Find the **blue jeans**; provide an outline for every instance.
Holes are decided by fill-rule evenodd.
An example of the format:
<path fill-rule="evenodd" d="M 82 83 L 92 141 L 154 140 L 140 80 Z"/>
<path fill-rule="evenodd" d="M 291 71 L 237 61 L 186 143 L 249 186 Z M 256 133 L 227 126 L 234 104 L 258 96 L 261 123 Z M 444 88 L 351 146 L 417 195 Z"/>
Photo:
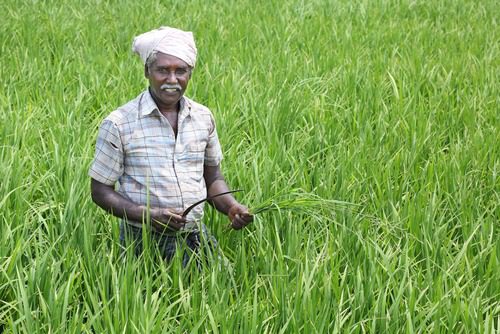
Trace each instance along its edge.
<path fill-rule="evenodd" d="M 205 225 L 203 223 L 201 231 L 185 233 L 165 234 L 160 234 L 149 229 L 145 232 L 149 233 L 150 242 L 153 247 L 157 247 L 163 259 L 168 262 L 173 258 L 177 249 L 185 243 L 186 247 L 182 256 L 182 264 L 185 268 L 193 256 L 195 257 L 197 266 L 200 267 L 202 257 L 206 260 L 210 255 L 214 256 L 217 251 L 217 241 L 214 237 L 210 235 Z M 142 228 L 136 227 L 121 221 L 120 228 L 120 243 L 125 250 L 129 245 L 133 248 L 133 252 L 136 256 L 140 256 L 144 250 Z"/>

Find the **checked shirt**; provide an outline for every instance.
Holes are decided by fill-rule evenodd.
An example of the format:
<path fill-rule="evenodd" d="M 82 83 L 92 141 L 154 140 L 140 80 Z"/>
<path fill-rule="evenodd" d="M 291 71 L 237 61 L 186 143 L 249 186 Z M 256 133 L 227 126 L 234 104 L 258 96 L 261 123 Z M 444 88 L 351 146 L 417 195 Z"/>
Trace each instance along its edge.
<path fill-rule="evenodd" d="M 194 202 L 204 199 L 207 193 L 203 172 L 203 165 L 216 166 L 222 161 L 222 154 L 213 116 L 208 108 L 185 97 L 181 98 L 178 119 L 178 133 L 176 138 L 168 121 L 159 111 L 148 90 L 146 90 L 133 100 L 114 111 L 103 120 L 98 133 L 94 159 L 89 170 L 89 176 L 98 181 L 107 185 L 118 185 L 117 191 L 126 198 L 137 204 L 171 209 L 181 213 Z M 187 230 L 195 230 L 203 215 L 203 204 L 193 209 L 187 216 Z M 140 227 L 140 222 L 127 221 L 129 224 Z"/>

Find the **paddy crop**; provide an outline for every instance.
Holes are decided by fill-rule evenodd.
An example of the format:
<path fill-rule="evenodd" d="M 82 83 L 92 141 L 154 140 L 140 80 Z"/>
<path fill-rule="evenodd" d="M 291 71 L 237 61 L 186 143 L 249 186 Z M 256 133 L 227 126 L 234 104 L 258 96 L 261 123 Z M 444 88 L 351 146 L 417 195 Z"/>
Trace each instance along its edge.
<path fill-rule="evenodd" d="M 498 9 L 496 1 L 199 1 L 8 1 L 2 1 L 0 78 L 0 333 L 167 333 L 171 332 L 258 333 L 492 333 L 500 331 L 499 156 L 499 72 Z M 138 95 L 147 85 L 140 60 L 130 52 L 132 37 L 164 24 L 194 31 L 200 55 L 186 94 L 213 110 L 224 154 L 222 168 L 231 189 L 245 189 L 234 196 L 257 213 L 254 224 L 242 231 L 227 230 L 228 219 L 207 207 L 204 221 L 218 240 L 220 253 L 204 269 L 181 268 L 179 257 L 169 264 L 160 262 L 153 250 L 138 258 L 120 255 L 118 220 L 107 215 L 91 202 L 88 173 L 99 123 L 111 111 Z"/>

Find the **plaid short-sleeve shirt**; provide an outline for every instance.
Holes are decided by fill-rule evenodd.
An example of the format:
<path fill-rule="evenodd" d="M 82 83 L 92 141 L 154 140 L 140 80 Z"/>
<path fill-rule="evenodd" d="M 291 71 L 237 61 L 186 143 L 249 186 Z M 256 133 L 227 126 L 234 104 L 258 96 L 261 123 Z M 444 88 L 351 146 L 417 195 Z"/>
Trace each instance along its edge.
<path fill-rule="evenodd" d="M 94 159 L 89 171 L 89 176 L 102 183 L 113 186 L 118 182 L 118 192 L 136 204 L 172 209 L 181 212 L 195 202 L 205 198 L 207 193 L 203 173 L 204 165 L 215 166 L 221 162 L 222 154 L 213 117 L 209 109 L 185 97 L 181 98 L 181 105 L 178 117 L 178 133 L 176 138 L 168 121 L 159 111 L 148 90 L 146 90 L 136 98 L 113 112 L 102 122 L 98 134 Z M 203 205 L 199 205 L 188 214 L 187 219 L 191 224 L 186 229 L 193 229 L 203 216 Z M 131 225 L 141 226 L 140 222 L 126 221 Z"/>

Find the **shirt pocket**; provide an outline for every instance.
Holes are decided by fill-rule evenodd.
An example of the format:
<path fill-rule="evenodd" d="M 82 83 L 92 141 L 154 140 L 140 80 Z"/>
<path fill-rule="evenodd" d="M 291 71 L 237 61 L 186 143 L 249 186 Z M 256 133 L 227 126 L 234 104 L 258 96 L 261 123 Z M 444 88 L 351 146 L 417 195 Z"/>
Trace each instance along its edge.
<path fill-rule="evenodd" d="M 203 176 L 204 164 L 204 157 L 206 142 L 199 142 L 197 143 L 191 143 L 186 145 L 182 153 L 179 157 L 182 167 L 182 171 L 185 175 L 187 177 L 196 181 L 200 181 Z"/>

